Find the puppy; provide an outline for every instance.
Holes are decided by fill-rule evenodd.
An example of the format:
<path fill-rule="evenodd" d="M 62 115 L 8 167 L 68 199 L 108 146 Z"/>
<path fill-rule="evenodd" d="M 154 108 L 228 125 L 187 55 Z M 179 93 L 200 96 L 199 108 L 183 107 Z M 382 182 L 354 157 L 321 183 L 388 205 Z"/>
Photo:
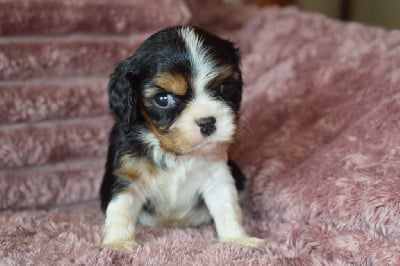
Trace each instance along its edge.
<path fill-rule="evenodd" d="M 238 202 L 238 189 L 243 189 L 244 177 L 239 168 L 228 158 L 227 151 L 229 146 L 234 140 L 238 122 L 242 90 L 242 82 L 239 52 L 230 41 L 223 40 L 199 28 L 188 26 L 180 26 L 166 29 L 154 34 L 141 45 L 133 55 L 117 65 L 110 79 L 108 87 L 110 106 L 115 114 L 116 122 L 111 131 L 105 173 L 100 193 L 102 208 L 105 212 L 105 222 L 103 238 L 103 246 L 130 252 L 138 246 L 135 240 L 135 223 L 151 226 L 197 226 L 214 222 L 220 241 L 252 246 L 260 245 L 263 240 L 248 236 L 243 228 L 241 211 Z"/>

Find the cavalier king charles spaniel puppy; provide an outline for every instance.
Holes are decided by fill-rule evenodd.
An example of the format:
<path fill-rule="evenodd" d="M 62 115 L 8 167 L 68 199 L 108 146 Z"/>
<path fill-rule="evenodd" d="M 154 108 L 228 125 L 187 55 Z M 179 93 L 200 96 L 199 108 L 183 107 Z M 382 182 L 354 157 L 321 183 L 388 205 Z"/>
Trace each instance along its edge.
<path fill-rule="evenodd" d="M 134 250 L 138 245 L 135 241 L 135 223 L 150 226 L 198 226 L 214 222 L 220 241 L 251 246 L 260 245 L 264 240 L 248 236 L 243 228 L 242 215 L 238 200 L 238 191 L 244 188 L 244 177 L 241 171 L 228 157 L 228 147 L 234 141 L 237 130 L 242 91 L 242 81 L 239 51 L 229 42 L 196 27 L 188 26 L 179 26 L 162 30 L 149 37 L 136 51 L 132 56 L 118 64 L 110 78 L 108 89 L 110 106 L 116 116 L 116 125 L 111 129 L 105 173 L 100 192 L 102 208 L 105 212 L 105 222 L 103 235 L 103 246 L 127 252 Z"/>

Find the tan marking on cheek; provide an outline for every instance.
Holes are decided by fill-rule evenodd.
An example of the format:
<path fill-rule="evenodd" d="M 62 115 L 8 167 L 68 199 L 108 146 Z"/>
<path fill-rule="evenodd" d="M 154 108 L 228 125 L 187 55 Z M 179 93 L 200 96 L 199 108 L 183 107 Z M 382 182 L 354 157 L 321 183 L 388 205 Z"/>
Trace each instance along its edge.
<path fill-rule="evenodd" d="M 179 129 L 174 129 L 166 134 L 162 134 L 157 131 L 153 131 L 153 132 L 158 140 L 159 140 L 161 148 L 165 150 L 166 151 L 172 152 L 178 155 L 183 155 L 186 151 L 190 149 L 191 145 L 190 141 L 187 140 L 184 135 Z"/>
<path fill-rule="evenodd" d="M 185 79 L 182 75 L 174 73 L 164 73 L 155 78 L 154 82 L 155 82 L 156 86 L 160 87 L 161 88 L 168 92 L 181 96 L 186 94 L 187 92 L 187 83 Z"/>
<path fill-rule="evenodd" d="M 185 130 L 190 130 L 190 126 L 196 127 L 194 120 L 194 118 L 192 119 L 192 115 L 190 114 L 191 110 L 190 108 L 185 108 L 181 113 L 176 121 L 167 134 L 156 134 L 156 136 L 159 140 L 162 148 L 168 151 L 171 151 L 179 155 L 187 153 L 194 145 L 193 140 L 188 134 Z M 193 123 L 191 126 L 189 123 Z"/>
<path fill-rule="evenodd" d="M 179 155 L 184 153 L 190 149 L 191 145 L 190 141 L 186 138 L 182 131 L 177 128 L 171 130 L 167 133 L 161 133 L 161 131 L 166 129 L 167 126 L 165 125 L 157 127 L 153 124 L 151 119 L 142 109 L 141 113 L 145 119 L 145 122 L 148 127 L 155 136 L 159 141 L 161 148 L 168 152 L 172 152 Z"/>
<path fill-rule="evenodd" d="M 187 152 L 191 148 L 193 144 L 179 128 L 176 128 L 171 131 L 169 138 L 173 139 L 173 149 L 179 154 L 183 154 Z"/>
<path fill-rule="evenodd" d="M 140 111 L 145 120 L 145 122 L 149 129 L 154 133 L 159 133 L 161 131 L 165 131 L 168 127 L 168 125 L 166 124 L 157 126 L 155 125 L 154 124 L 152 120 L 149 116 L 144 109 L 145 108 L 141 108 Z"/>
<path fill-rule="evenodd" d="M 142 110 L 142 114 L 145 119 L 145 122 L 147 126 L 159 141 L 162 148 L 167 151 L 174 151 L 172 147 L 174 146 L 171 141 L 173 141 L 171 139 L 162 134 L 161 134 L 160 130 L 165 130 L 166 128 L 166 126 L 162 126 L 158 129 L 153 123 L 150 117 Z"/>

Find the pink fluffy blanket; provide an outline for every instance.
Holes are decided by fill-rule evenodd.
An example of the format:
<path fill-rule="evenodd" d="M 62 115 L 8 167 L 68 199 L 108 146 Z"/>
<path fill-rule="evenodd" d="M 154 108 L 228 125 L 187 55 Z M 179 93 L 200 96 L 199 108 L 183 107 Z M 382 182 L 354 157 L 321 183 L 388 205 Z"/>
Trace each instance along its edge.
<path fill-rule="evenodd" d="M 243 54 L 242 65 L 246 85 L 242 107 L 241 136 L 232 153 L 248 177 L 247 187 L 243 200 L 247 230 L 252 234 L 266 239 L 266 244 L 258 249 L 219 243 L 212 226 L 182 229 L 138 227 L 137 239 L 141 244 L 135 253 L 125 254 L 100 247 L 103 218 L 97 202 L 97 192 L 102 175 L 107 132 L 111 121 L 108 114 L 105 93 L 106 76 L 109 70 L 92 58 L 104 54 L 111 70 L 112 62 L 131 52 L 127 47 L 135 47 L 146 33 L 141 33 L 135 37 L 121 37 L 117 31 L 109 40 L 72 36 L 67 40 L 55 41 L 26 39 L 11 46 L 12 37 L 5 37 L 0 43 L 0 111 L 0 208 L 0 264 L 52 264 L 107 265 L 111 264 L 162 265 L 315 265 L 323 264 L 394 265 L 400 262 L 400 33 L 350 23 L 346 24 L 292 9 L 269 8 L 253 12 L 243 25 L 222 33 L 240 45 Z M 96 65 L 82 66 L 78 57 L 72 62 L 59 55 L 77 53 Z M 35 51 L 27 61 L 17 61 L 19 56 L 28 54 L 23 48 L 27 41 L 37 44 L 29 47 Z M 187 11 L 183 5 L 179 12 L 182 23 L 187 19 Z M 61 73 L 71 75 L 77 72 L 86 77 L 60 77 Z M 42 64 L 54 64 L 45 73 Z M 50 72 L 52 79 L 42 79 Z M 127 34 L 122 22 L 122 34 Z M 15 81 L 17 74 L 24 77 Z M 51 210 L 33 210 L 37 208 L 46 208 Z"/>

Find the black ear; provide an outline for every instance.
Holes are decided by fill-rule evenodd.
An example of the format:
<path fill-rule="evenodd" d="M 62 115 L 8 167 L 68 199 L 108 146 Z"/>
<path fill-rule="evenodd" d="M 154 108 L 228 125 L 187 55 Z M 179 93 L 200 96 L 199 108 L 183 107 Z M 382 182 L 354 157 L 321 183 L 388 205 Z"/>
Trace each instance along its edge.
<path fill-rule="evenodd" d="M 113 73 L 110 78 L 110 81 L 108 85 L 108 90 L 110 107 L 115 113 L 118 125 L 124 130 L 128 131 L 136 119 L 137 113 L 136 114 L 137 100 L 135 79 L 133 73 L 125 70 L 125 66 L 124 62 L 117 65 Z"/>

